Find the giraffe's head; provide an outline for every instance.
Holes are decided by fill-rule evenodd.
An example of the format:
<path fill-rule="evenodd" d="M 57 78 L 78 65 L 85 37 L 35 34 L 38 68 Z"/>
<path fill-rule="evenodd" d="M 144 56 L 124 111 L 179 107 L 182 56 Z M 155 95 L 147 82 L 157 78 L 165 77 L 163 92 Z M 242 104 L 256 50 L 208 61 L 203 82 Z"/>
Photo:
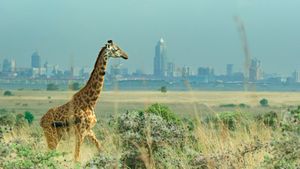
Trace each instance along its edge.
<path fill-rule="evenodd" d="M 119 58 L 128 59 L 128 55 L 117 45 L 115 43 L 114 44 L 112 40 L 108 40 L 108 41 L 105 47 L 106 47 L 106 51 L 108 58 Z"/>

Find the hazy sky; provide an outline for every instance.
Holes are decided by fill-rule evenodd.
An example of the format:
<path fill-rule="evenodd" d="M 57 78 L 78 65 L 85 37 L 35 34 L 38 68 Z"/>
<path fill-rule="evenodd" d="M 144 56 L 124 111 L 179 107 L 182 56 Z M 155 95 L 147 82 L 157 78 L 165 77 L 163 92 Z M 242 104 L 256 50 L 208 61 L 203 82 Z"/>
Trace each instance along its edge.
<path fill-rule="evenodd" d="M 18 66 L 30 66 L 30 55 L 36 50 L 41 54 L 43 61 L 47 60 L 51 64 L 57 64 L 70 67 L 71 57 L 72 55 L 76 67 L 88 66 L 92 67 L 101 46 L 109 39 L 115 40 L 129 55 L 129 60 L 121 62 L 132 71 L 137 68 L 141 68 L 146 72 L 152 72 L 154 52 L 154 48 L 158 40 L 163 37 L 167 43 L 168 51 L 168 57 L 179 66 L 188 65 L 195 69 L 200 66 L 210 66 L 215 67 L 217 73 L 224 73 L 226 63 L 235 63 L 235 70 L 243 70 L 244 58 L 239 34 L 233 17 L 237 15 L 241 17 L 245 24 L 252 56 L 262 61 L 263 69 L 267 72 L 278 72 L 286 75 L 295 70 L 300 70 L 300 0 L 295 0 L 104 0 L 0 0 L 0 59 L 15 57 Z"/>

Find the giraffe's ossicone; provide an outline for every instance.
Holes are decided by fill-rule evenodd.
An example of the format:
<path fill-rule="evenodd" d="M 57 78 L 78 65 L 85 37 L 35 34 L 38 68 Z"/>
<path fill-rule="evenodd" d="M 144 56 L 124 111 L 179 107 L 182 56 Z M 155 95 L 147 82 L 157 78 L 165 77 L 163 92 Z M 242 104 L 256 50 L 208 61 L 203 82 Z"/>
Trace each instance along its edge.
<path fill-rule="evenodd" d="M 98 149 L 100 151 L 101 146 L 94 133 L 92 130 L 97 121 L 94 110 L 97 101 L 99 97 L 104 83 L 104 79 L 106 68 L 107 63 L 109 58 L 121 58 L 128 59 L 127 54 L 118 46 L 110 39 L 100 51 L 93 70 L 89 79 L 85 86 L 80 90 L 74 94 L 71 100 L 61 106 L 49 109 L 47 113 L 41 118 L 40 125 L 43 129 L 49 149 L 56 149 L 57 146 L 63 135 L 70 132 L 70 129 L 74 129 L 75 133 L 76 142 L 75 151 L 75 161 L 79 161 L 80 157 L 80 147 L 83 142 L 84 138 L 87 137 L 91 139 Z"/>

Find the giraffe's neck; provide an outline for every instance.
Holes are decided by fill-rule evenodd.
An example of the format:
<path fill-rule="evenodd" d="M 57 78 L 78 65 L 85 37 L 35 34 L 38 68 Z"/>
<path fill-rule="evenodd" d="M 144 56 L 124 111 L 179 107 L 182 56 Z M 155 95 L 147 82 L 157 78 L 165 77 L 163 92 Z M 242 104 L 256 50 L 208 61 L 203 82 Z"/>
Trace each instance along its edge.
<path fill-rule="evenodd" d="M 105 47 L 103 47 L 99 53 L 98 57 L 95 64 L 93 71 L 87 83 L 84 88 L 82 88 L 79 92 L 74 95 L 74 99 L 78 99 L 79 102 L 82 108 L 94 108 L 96 104 L 96 102 L 99 97 L 104 83 L 104 79 L 107 61 L 108 58 L 106 52 Z"/>

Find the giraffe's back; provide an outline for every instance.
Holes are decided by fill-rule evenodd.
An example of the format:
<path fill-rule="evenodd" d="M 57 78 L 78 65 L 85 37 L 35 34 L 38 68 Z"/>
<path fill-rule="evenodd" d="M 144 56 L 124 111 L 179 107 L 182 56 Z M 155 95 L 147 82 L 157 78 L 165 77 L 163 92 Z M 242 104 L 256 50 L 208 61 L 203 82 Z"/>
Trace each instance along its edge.
<path fill-rule="evenodd" d="M 78 110 L 77 106 L 75 106 L 70 102 L 67 103 L 58 107 L 49 109 L 47 113 L 42 117 L 40 122 L 40 126 L 44 128 L 53 125 L 53 122 L 67 122 L 73 117 L 75 113 L 74 112 Z"/>

